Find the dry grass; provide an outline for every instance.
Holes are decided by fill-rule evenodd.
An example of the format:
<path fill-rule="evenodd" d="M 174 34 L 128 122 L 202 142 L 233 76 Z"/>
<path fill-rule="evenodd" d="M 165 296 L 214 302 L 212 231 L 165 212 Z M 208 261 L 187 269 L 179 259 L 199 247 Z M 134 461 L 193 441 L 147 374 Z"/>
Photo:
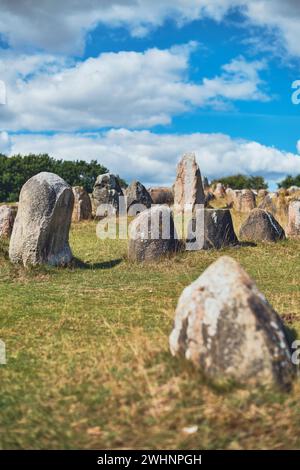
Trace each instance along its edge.
<path fill-rule="evenodd" d="M 276 244 L 209 252 L 183 253 L 155 264 L 146 265 L 130 264 L 126 258 L 126 241 L 101 241 L 96 238 L 94 222 L 73 225 L 71 243 L 75 256 L 85 263 L 68 269 L 40 268 L 27 270 L 11 266 L 6 256 L 7 244 L 2 243 L 0 251 L 0 310 L 1 338 L 6 342 L 8 364 L 0 367 L 1 381 L 0 448 L 37 448 L 102 448 L 207 449 L 300 448 L 300 427 L 299 382 L 290 395 L 267 390 L 228 386 L 212 387 L 185 361 L 172 358 L 168 350 L 168 338 L 178 297 L 185 286 L 201 274 L 208 265 L 224 253 L 236 258 L 256 280 L 259 287 L 274 306 L 299 333 L 300 326 L 300 270 L 299 255 L 300 241 L 287 241 Z M 184 432 L 185 427 L 198 425 L 198 431 L 190 435 Z"/>

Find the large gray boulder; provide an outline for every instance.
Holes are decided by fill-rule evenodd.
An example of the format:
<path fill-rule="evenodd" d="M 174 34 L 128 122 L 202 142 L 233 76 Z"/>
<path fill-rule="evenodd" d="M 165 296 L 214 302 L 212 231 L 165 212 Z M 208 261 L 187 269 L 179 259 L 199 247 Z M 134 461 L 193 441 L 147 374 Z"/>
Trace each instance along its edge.
<path fill-rule="evenodd" d="M 97 177 L 94 187 L 92 196 L 94 205 L 96 212 L 96 216 L 99 206 L 104 205 L 109 205 L 112 212 L 118 213 L 120 205 L 120 197 L 123 197 L 124 195 L 120 185 L 118 179 L 114 174 L 106 173 Z"/>
<path fill-rule="evenodd" d="M 214 249 L 219 249 L 236 245 L 238 244 L 238 240 L 234 230 L 231 214 L 229 209 L 201 209 L 197 212 L 200 217 L 194 217 L 189 224 L 187 240 L 186 245 L 186 249 L 192 251 Z"/>
<path fill-rule="evenodd" d="M 130 210 L 131 207 L 135 205 L 141 205 L 145 207 L 146 209 L 151 208 L 151 206 L 153 202 L 151 197 L 149 193 L 145 187 L 139 182 L 137 181 L 133 181 L 128 187 L 125 192 L 125 194 L 127 201 L 127 210 Z"/>
<path fill-rule="evenodd" d="M 295 368 L 292 363 L 290 349 L 285 328 L 280 318 L 249 276 L 235 260 L 227 256 L 220 258 L 214 263 L 194 282 L 184 290 L 179 300 L 175 314 L 174 328 L 170 336 L 170 347 L 172 355 L 182 355 L 202 370 L 209 379 L 216 380 L 233 379 L 239 382 L 250 382 L 269 385 L 278 385 L 285 389 L 290 387 L 295 373 Z"/>
<path fill-rule="evenodd" d="M 72 216 L 72 221 L 77 222 L 84 220 L 90 220 L 92 217 L 92 206 L 90 197 L 86 190 L 83 187 L 77 186 L 72 188 L 74 196 L 74 206 Z"/>
<path fill-rule="evenodd" d="M 0 207 L 0 238 L 9 238 L 11 235 L 17 211 L 17 208 L 13 206 L 3 205 L 1 206 Z"/>
<path fill-rule="evenodd" d="M 140 262 L 156 260 L 162 257 L 175 252 L 178 248 L 178 242 L 172 213 L 169 207 L 161 205 L 163 206 L 154 206 L 150 209 L 144 211 L 137 216 L 131 223 L 129 227 L 129 235 L 128 258 L 132 261 L 136 261 Z"/>
<path fill-rule="evenodd" d="M 266 242 L 273 242 L 285 239 L 285 234 L 284 230 L 279 223 L 272 214 L 262 209 L 257 208 L 251 211 L 246 221 L 242 225 L 240 229 L 239 238 L 246 241 L 257 242 L 261 241 Z"/>
<path fill-rule="evenodd" d="M 74 199 L 72 189 L 63 179 L 53 173 L 43 172 L 36 175 L 27 181 L 21 190 L 17 216 L 15 222 L 10 243 L 9 252 L 10 260 L 14 263 L 21 263 L 26 266 L 30 265 L 47 264 L 59 266 L 68 264 L 72 258 L 72 253 L 68 242 Z"/>

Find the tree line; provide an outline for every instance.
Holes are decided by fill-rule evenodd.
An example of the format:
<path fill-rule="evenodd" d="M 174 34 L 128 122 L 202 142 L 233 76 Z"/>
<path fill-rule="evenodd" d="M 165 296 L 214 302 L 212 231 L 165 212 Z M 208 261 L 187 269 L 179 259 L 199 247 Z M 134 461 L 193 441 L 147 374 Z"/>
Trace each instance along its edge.
<path fill-rule="evenodd" d="M 8 157 L 0 153 L 0 202 L 18 202 L 20 190 L 27 180 L 36 174 L 43 171 L 52 172 L 60 176 L 68 183 L 72 186 L 83 186 L 91 194 L 95 181 L 98 175 L 106 173 L 109 171 L 106 167 L 100 164 L 95 160 L 88 162 L 81 160 L 74 161 L 58 160 L 51 157 L 47 154 L 38 154 L 40 155 L 31 154 L 23 156 L 19 155 Z M 126 187 L 126 182 L 119 177 L 120 184 Z"/>

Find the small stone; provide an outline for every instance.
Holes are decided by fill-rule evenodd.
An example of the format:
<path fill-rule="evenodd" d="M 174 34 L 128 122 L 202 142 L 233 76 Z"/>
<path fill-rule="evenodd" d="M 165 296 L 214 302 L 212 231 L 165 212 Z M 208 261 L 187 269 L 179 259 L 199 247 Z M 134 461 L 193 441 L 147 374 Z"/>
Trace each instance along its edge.
<path fill-rule="evenodd" d="M 174 194 L 172 189 L 171 188 L 163 187 L 154 187 L 149 189 L 149 193 L 153 202 L 153 204 L 157 204 L 161 205 L 165 204 L 170 206 L 174 204 Z"/>
<path fill-rule="evenodd" d="M 90 197 L 83 187 L 77 186 L 72 188 L 74 196 L 74 206 L 72 216 L 72 221 L 77 222 L 84 220 L 90 220 L 92 217 L 92 206 Z"/>
<path fill-rule="evenodd" d="M 189 226 L 186 247 L 186 249 L 195 251 L 197 250 L 220 249 L 226 247 L 233 246 L 238 244 L 238 240 L 234 230 L 231 214 L 229 209 L 204 209 L 204 213 L 203 215 L 203 209 L 196 213 L 200 216 L 192 219 Z"/>
<path fill-rule="evenodd" d="M 272 214 L 264 210 L 260 209 L 253 209 L 250 213 L 246 221 L 242 225 L 240 230 L 239 237 L 242 240 L 253 242 L 273 242 L 285 239 L 285 234 L 284 230 Z"/>
<path fill-rule="evenodd" d="M 118 213 L 120 204 L 120 197 L 123 197 L 124 195 L 118 180 L 116 176 L 109 173 L 98 176 L 94 186 L 93 195 L 92 193 L 93 203 L 97 216 L 98 207 L 104 205 L 109 205 L 111 210 L 107 212 L 113 212 Z"/>
<path fill-rule="evenodd" d="M 10 238 L 15 220 L 17 212 L 17 208 L 14 206 L 13 206 L 4 205 L 0 206 L 0 238 Z"/>
<path fill-rule="evenodd" d="M 162 257 L 175 252 L 178 248 L 178 242 L 172 213 L 169 207 L 165 206 L 153 206 L 152 208 L 142 212 L 131 223 L 129 229 L 130 236 L 128 250 L 128 258 L 132 261 L 136 261 L 140 262 L 156 260 Z"/>
<path fill-rule="evenodd" d="M 287 236 L 291 238 L 299 238 L 300 236 L 300 201 L 292 201 L 289 206 L 289 215 L 288 226 L 286 232 L 287 232 Z"/>
<path fill-rule="evenodd" d="M 153 202 L 151 197 L 149 193 L 146 189 L 140 182 L 136 181 L 133 181 L 129 187 L 125 190 L 125 195 L 127 199 L 127 210 L 130 210 L 131 207 L 135 205 L 140 205 L 144 206 L 145 209 L 151 208 L 151 206 Z"/>

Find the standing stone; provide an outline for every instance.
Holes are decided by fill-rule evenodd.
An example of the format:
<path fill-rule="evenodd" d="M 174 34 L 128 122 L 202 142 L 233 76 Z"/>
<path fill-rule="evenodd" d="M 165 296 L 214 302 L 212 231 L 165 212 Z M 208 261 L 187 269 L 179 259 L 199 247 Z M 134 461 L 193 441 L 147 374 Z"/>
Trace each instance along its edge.
<path fill-rule="evenodd" d="M 288 195 L 292 195 L 298 192 L 300 193 L 300 187 L 296 186 L 291 186 L 287 191 Z"/>
<path fill-rule="evenodd" d="M 188 211 L 193 211 L 196 204 L 205 204 L 205 197 L 200 170 L 197 163 L 195 154 L 185 154 L 178 165 L 177 170 L 177 175 L 174 190 L 174 202 L 175 210 L 179 212 Z"/>
<path fill-rule="evenodd" d="M 289 217 L 287 231 L 287 236 L 292 238 L 296 238 L 300 237 L 300 201 L 292 201 L 289 206 Z"/>
<path fill-rule="evenodd" d="M 64 180 L 55 174 L 46 172 L 42 172 L 29 179 L 25 184 L 21 190 L 17 216 L 15 222 L 10 243 L 9 252 L 10 260 L 14 263 L 23 263 L 24 266 L 29 265 L 47 264 L 54 265 L 66 265 L 71 261 L 72 255 L 68 239 L 74 201 L 72 189 Z"/>
<path fill-rule="evenodd" d="M 214 263 L 194 282 L 184 290 L 179 300 L 175 314 L 175 321 L 174 328 L 170 336 L 170 347 L 172 355 L 182 355 L 199 368 L 209 379 L 216 380 L 233 379 L 239 382 L 249 382 L 267 385 L 277 385 L 284 389 L 289 389 L 295 374 L 295 369 L 291 360 L 291 353 L 285 328 L 282 321 L 248 275 L 234 259 L 226 256 L 220 258 Z"/>
<path fill-rule="evenodd" d="M 234 203 L 234 207 L 237 211 L 247 213 L 245 212 L 249 212 L 252 210 L 256 207 L 256 200 L 255 195 L 252 190 L 246 189 L 244 189 L 238 194 Z"/>
<path fill-rule="evenodd" d="M 163 205 L 161 204 L 166 204 L 170 206 L 174 204 L 174 194 L 171 188 L 163 187 L 154 187 L 149 189 L 149 193 L 153 202 L 153 204 L 158 204 Z"/>
<path fill-rule="evenodd" d="M 77 222 L 84 220 L 90 220 L 92 217 L 92 206 L 89 194 L 85 190 L 83 187 L 77 186 L 72 188 L 74 196 L 74 206 L 72 216 L 72 221 Z"/>
<path fill-rule="evenodd" d="M 217 183 L 215 188 L 214 193 L 213 193 L 216 199 L 222 199 L 226 197 L 226 192 L 225 188 L 223 184 L 219 182 L 220 183 Z"/>
<path fill-rule="evenodd" d="M 203 181 L 203 187 L 204 191 L 208 191 L 210 188 L 209 182 L 207 177 L 203 177 L 202 183 Z"/>
<path fill-rule="evenodd" d="M 195 251 L 199 250 L 218 249 L 238 245 L 238 240 L 234 230 L 231 214 L 229 209 L 204 209 L 204 215 L 203 210 L 198 212 L 198 214 L 203 214 L 203 218 L 199 217 L 199 219 L 193 218 L 189 225 L 186 249 Z"/>
<path fill-rule="evenodd" d="M 93 195 L 93 202 L 97 213 L 98 206 L 106 204 L 110 205 L 112 212 L 118 213 L 119 211 L 120 197 L 124 196 L 118 180 L 116 176 L 109 173 L 98 176 L 94 186 Z"/>
<path fill-rule="evenodd" d="M 145 206 L 145 208 L 151 208 L 151 206 L 153 202 L 151 197 L 149 193 L 146 189 L 140 182 L 136 181 L 135 181 L 131 183 L 131 184 L 126 190 L 125 195 L 127 199 L 127 210 L 129 210 L 131 206 L 136 205 L 136 204 Z"/>
<path fill-rule="evenodd" d="M 271 213 L 261 209 L 253 209 L 247 219 L 241 227 L 239 235 L 240 239 L 249 241 L 253 242 L 264 241 L 274 242 L 278 240 L 282 240 L 285 239 L 285 232 L 281 226 Z"/>
<path fill-rule="evenodd" d="M 17 211 L 17 208 L 12 206 L 11 206 L 4 205 L 0 206 L 0 238 L 10 238 L 15 220 Z"/>
<path fill-rule="evenodd" d="M 268 190 L 264 189 L 260 189 L 258 192 L 257 196 L 261 199 L 266 197 L 268 194 Z"/>
<path fill-rule="evenodd" d="M 140 262 L 156 260 L 166 255 L 168 255 L 174 252 L 178 249 L 178 242 L 172 214 L 170 208 L 166 206 L 153 206 L 152 208 L 142 212 L 131 223 L 129 229 L 129 239 L 128 256 L 131 261 L 136 261 Z"/>

